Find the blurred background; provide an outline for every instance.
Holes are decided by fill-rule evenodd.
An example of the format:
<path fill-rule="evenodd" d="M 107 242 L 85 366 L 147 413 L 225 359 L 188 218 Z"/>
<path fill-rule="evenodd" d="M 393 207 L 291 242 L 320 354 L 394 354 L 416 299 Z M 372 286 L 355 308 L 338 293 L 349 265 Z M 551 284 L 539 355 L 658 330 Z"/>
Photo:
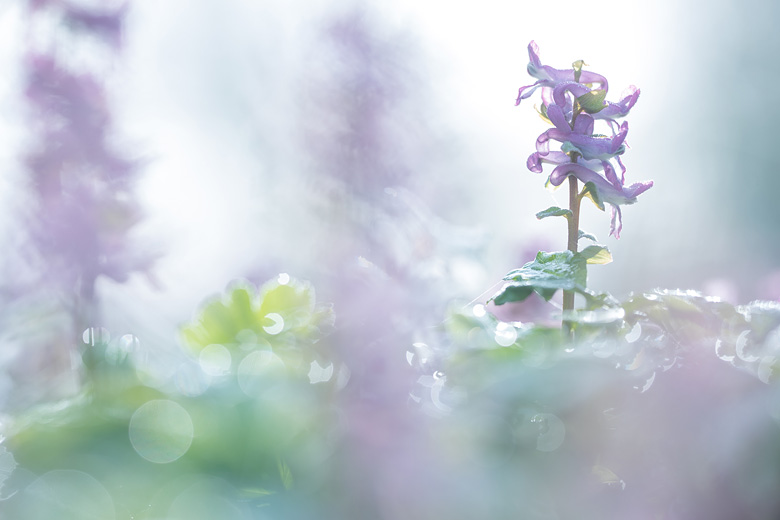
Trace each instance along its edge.
<path fill-rule="evenodd" d="M 586 207 L 581 226 L 611 247 L 615 263 L 590 269 L 590 287 L 620 296 L 657 287 L 697 289 L 735 303 L 780 298 L 777 227 L 780 216 L 773 125 L 780 110 L 765 91 L 778 77 L 773 62 L 779 43 L 771 25 L 779 9 L 769 1 L 719 2 L 704 9 L 696 2 L 606 3 L 585 10 L 578 3 L 556 4 L 555 14 L 543 3 L 482 2 L 478 7 L 424 2 L 292 1 L 287 3 L 226 1 L 194 5 L 190 2 L 5 0 L 0 5 L 2 81 L 0 96 L 2 146 L 1 210 L 4 348 L 1 357 L 13 367 L 34 329 L 40 345 L 79 339 L 86 325 L 140 336 L 150 348 L 175 350 L 177 329 L 205 299 L 238 278 L 260 283 L 283 272 L 313 282 L 322 301 L 332 302 L 369 341 L 369 309 L 392 305 L 408 331 L 438 323 L 450 299 L 485 299 L 503 274 L 531 259 L 538 249 L 563 249 L 566 231 L 558 219 L 535 220 L 534 213 L 551 205 L 565 205 L 565 193 L 544 190 L 544 176 L 529 173 L 524 164 L 543 125 L 530 103 L 514 107 L 517 88 L 531 82 L 525 71 L 528 41 L 538 42 L 543 63 L 563 68 L 579 58 L 610 79 L 611 100 L 632 83 L 643 91 L 630 117 L 629 149 L 624 158 L 630 181 L 652 179 L 656 186 L 624 212 L 624 234 L 619 241 L 608 237 L 608 215 Z M 3 379 L 8 389 L 19 376 Z"/>
<path fill-rule="evenodd" d="M 537 251 L 565 249 L 566 231 L 561 219 L 536 220 L 534 214 L 552 205 L 566 206 L 566 192 L 545 190 L 545 176 L 527 171 L 526 160 L 545 125 L 529 102 L 515 108 L 517 89 L 534 81 L 526 74 L 528 42 L 536 40 L 544 64 L 566 69 L 578 58 L 609 79 L 611 101 L 631 84 L 643 92 L 628 119 L 627 181 L 654 180 L 654 187 L 624 211 L 622 239 L 608 238 L 609 216 L 586 204 L 580 226 L 610 247 L 615 262 L 590 269 L 589 286 L 621 298 L 658 287 L 699 290 L 737 304 L 757 299 L 780 300 L 780 211 L 774 124 L 780 112 L 768 91 L 780 74 L 774 64 L 780 45 L 774 26 L 780 7 L 764 0 L 722 1 L 708 4 L 668 0 L 646 3 L 607 0 L 598 4 L 484 1 L 477 5 L 411 1 L 221 1 L 0 0 L 0 165 L 0 238 L 0 412 L 14 415 L 39 402 L 76 395 L 84 381 L 81 348 L 119 340 L 143 352 L 144 384 L 194 398 L 201 394 L 180 383 L 181 367 L 197 366 L 182 347 L 181 326 L 198 318 L 206 300 L 236 284 L 311 282 L 317 301 L 333 304 L 337 324 L 326 340 L 331 356 L 348 366 L 338 403 L 356 444 L 339 463 L 371 473 L 373 478 L 351 477 L 355 496 L 364 487 L 388 485 L 388 493 L 360 499 L 400 519 L 392 489 L 415 495 L 405 477 L 417 461 L 403 440 L 426 438 L 406 409 L 413 384 L 441 390 L 433 360 L 418 380 L 418 359 L 435 360 L 447 309 L 487 300 L 507 272 L 533 259 Z M 556 310 L 531 300 L 512 317 L 544 319 Z M 430 469 L 431 477 L 447 490 L 446 472 Z M 360 453 L 381 454 L 374 464 L 363 463 Z"/>

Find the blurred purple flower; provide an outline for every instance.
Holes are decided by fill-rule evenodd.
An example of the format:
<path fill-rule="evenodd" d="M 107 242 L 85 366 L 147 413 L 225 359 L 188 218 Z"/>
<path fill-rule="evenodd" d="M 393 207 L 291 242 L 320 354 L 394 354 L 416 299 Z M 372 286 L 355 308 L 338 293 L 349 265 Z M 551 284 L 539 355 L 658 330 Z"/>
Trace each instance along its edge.
<path fill-rule="evenodd" d="M 29 4 L 32 11 L 48 8 L 58 8 L 61 12 L 63 21 L 72 28 L 83 31 L 100 38 L 113 47 L 117 48 L 122 45 L 123 23 L 128 6 L 127 2 L 111 8 L 96 10 L 77 5 L 66 0 L 30 0 Z"/>
<path fill-rule="evenodd" d="M 47 285 L 56 288 L 72 300 L 77 331 L 95 317 L 82 309 L 95 309 L 95 281 L 102 275 L 123 283 L 133 271 L 145 271 L 151 265 L 151 256 L 136 252 L 134 245 L 129 243 L 128 234 L 141 218 L 141 210 L 131 194 L 139 163 L 122 155 L 110 143 L 112 128 L 111 112 L 99 76 L 85 72 L 75 72 L 67 67 L 55 51 L 36 53 L 31 51 L 26 58 L 26 95 L 34 140 L 25 159 L 29 174 L 34 210 L 29 217 L 28 227 L 32 245 L 41 264 L 42 278 Z M 43 8 L 58 9 L 62 22 L 71 26 L 78 24 L 82 34 L 88 33 L 99 37 L 112 46 L 117 46 L 126 4 L 111 13 L 83 8 L 61 0 L 35 0 L 29 3 L 34 16 Z"/>

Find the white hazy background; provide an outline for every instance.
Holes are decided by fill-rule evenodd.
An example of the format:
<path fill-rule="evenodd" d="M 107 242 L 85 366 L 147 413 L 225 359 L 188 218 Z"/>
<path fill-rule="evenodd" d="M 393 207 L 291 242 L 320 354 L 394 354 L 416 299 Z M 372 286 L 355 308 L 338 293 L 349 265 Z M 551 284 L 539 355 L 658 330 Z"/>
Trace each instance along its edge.
<path fill-rule="evenodd" d="M 312 172 L 312 160 L 301 146 L 301 128 L 321 83 L 334 65 L 323 40 L 325 27 L 349 13 L 361 13 L 377 40 L 395 48 L 414 80 L 406 95 L 412 108 L 424 114 L 428 132 L 440 146 L 410 174 L 408 184 L 432 212 L 453 225 L 486 230 L 490 240 L 479 266 L 467 265 L 452 282 L 460 298 L 475 298 L 510 270 L 532 259 L 534 248 L 564 249 L 566 228 L 558 218 L 537 222 L 533 214 L 551 205 L 566 205 L 566 193 L 545 191 L 544 176 L 528 172 L 524 164 L 545 124 L 535 115 L 533 99 L 515 108 L 516 89 L 533 81 L 526 73 L 528 41 L 537 41 L 543 63 L 564 69 L 578 58 L 609 79 L 613 101 L 632 83 L 643 91 L 629 119 L 628 151 L 624 157 L 629 182 L 653 179 L 656 185 L 624 212 L 623 239 L 607 238 L 610 217 L 585 204 L 581 227 L 597 236 L 613 250 L 614 264 L 591 268 L 590 286 L 622 296 L 656 287 L 700 289 L 743 303 L 758 297 L 776 298 L 769 285 L 778 268 L 775 154 L 777 107 L 769 89 L 776 78 L 777 39 L 771 26 L 780 9 L 758 0 L 707 3 L 672 0 L 652 2 L 485 2 L 475 3 L 384 1 L 360 3 L 291 0 L 287 2 L 223 0 L 211 2 L 135 0 L 127 20 L 126 47 L 110 83 L 120 133 L 147 162 L 138 192 L 147 209 L 147 219 L 137 230 L 137 238 L 162 252 L 153 272 L 160 285 L 155 289 L 141 275 L 122 285 L 104 281 L 99 287 L 107 327 L 112 330 L 144 330 L 165 340 L 207 295 L 221 291 L 233 278 L 286 272 L 306 280 L 319 224 L 303 205 L 305 186 L 296 186 L 301 171 Z M 3 140 L 0 158 L 10 175 L 19 171 L 18 146 L 26 137 L 18 107 L 23 10 L 17 1 L 0 2 L 0 57 L 6 78 L 0 86 Z M 4 200 L 14 199 L 13 188 L 0 180 Z M 2 229 L 13 230 L 15 220 L 7 210 Z M 416 129 L 409 129 L 409 142 L 416 140 Z"/>

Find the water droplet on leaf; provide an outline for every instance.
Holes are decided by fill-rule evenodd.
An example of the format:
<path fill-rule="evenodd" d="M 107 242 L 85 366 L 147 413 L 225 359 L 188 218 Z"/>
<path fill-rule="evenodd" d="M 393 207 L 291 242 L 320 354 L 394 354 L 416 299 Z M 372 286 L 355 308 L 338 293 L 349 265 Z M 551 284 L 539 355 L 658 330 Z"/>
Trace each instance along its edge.
<path fill-rule="evenodd" d="M 276 335 L 282 332 L 284 328 L 284 320 L 282 316 L 277 313 L 270 313 L 265 316 L 265 320 L 273 322 L 269 325 L 263 326 L 265 332 L 271 335 Z"/>

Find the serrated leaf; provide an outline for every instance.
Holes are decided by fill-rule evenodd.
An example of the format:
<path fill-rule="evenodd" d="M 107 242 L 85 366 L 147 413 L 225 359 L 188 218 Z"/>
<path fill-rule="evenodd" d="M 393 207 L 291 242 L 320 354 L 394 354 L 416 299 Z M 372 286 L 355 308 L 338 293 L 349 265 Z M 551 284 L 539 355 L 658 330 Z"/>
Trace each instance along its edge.
<path fill-rule="evenodd" d="M 580 197 L 586 197 L 590 199 L 601 211 L 605 211 L 604 203 L 594 182 L 587 182 L 584 187 L 580 194 Z"/>
<path fill-rule="evenodd" d="M 613 259 L 611 254 L 607 247 L 599 245 L 591 245 L 586 248 L 577 254 L 584 258 L 588 264 L 606 264 L 611 263 Z"/>
<path fill-rule="evenodd" d="M 573 214 L 570 210 L 562 208 L 556 206 L 552 206 L 536 214 L 536 218 L 540 220 L 544 218 L 556 216 L 563 216 L 568 218 Z"/>
<path fill-rule="evenodd" d="M 576 98 L 582 110 L 590 114 L 597 113 L 606 107 L 605 100 L 607 92 L 605 89 L 596 89 Z"/>
<path fill-rule="evenodd" d="M 578 240 L 585 238 L 593 242 L 598 242 L 598 239 L 593 235 L 585 232 L 579 229 L 578 234 Z"/>
<path fill-rule="evenodd" d="M 537 292 L 542 298 L 549 301 L 558 289 L 568 291 L 574 290 L 584 294 L 588 292 L 585 288 L 587 274 L 585 258 L 576 255 L 570 251 L 552 252 L 554 253 L 539 252 L 535 260 L 526 264 L 522 268 L 512 271 L 503 279 L 507 282 L 491 300 L 497 305 L 524 300 L 533 292 Z"/>

